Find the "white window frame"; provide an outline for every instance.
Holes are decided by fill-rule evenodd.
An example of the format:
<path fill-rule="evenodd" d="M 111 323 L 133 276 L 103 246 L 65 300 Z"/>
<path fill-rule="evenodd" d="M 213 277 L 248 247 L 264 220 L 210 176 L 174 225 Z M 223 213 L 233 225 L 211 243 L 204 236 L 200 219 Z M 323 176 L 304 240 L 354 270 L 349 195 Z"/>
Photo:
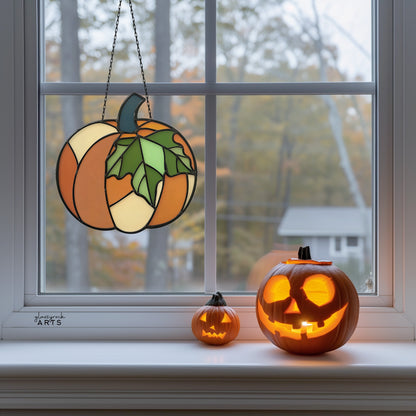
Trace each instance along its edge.
<path fill-rule="evenodd" d="M 189 324 L 195 309 L 206 301 L 207 296 L 163 296 L 163 305 L 158 304 L 161 296 L 113 295 L 38 295 L 36 284 L 38 267 L 38 197 L 37 193 L 38 145 L 34 132 L 38 131 L 38 103 L 45 94 L 67 93 L 103 94 L 104 84 L 42 84 L 38 91 L 37 54 L 37 0 L 4 0 L 0 6 L 0 33 L 4 42 L 1 84 L 3 95 L 1 118 L 6 127 L 2 139 L 0 190 L 11 198 L 0 199 L 1 214 L 0 229 L 5 246 L 0 255 L 2 268 L 0 314 L 3 339 L 165 339 L 193 339 Z M 360 83 L 252 84 L 216 83 L 215 34 L 216 0 L 206 0 L 206 83 L 181 84 L 150 83 L 149 94 L 196 95 L 205 96 L 206 171 L 216 172 L 216 138 L 215 134 L 216 96 L 236 94 L 375 94 L 374 112 L 378 115 L 372 129 L 379 138 L 373 152 L 377 179 L 375 185 L 378 201 L 374 223 L 375 237 L 379 242 L 376 256 L 379 281 L 377 296 L 360 296 L 361 313 L 354 339 L 378 339 L 413 340 L 416 317 L 416 302 L 410 301 L 416 293 L 416 279 L 412 279 L 413 254 L 412 247 L 416 247 L 416 232 L 411 232 L 416 223 L 412 216 L 416 209 L 416 200 L 411 184 L 416 182 L 416 165 L 410 156 L 416 148 L 411 132 L 416 130 L 413 103 L 416 98 L 415 59 L 412 55 L 412 39 L 416 33 L 409 16 L 416 17 L 416 7 L 411 0 L 375 0 L 374 10 L 380 24 L 374 25 L 377 33 L 374 49 L 378 63 L 375 75 L 377 82 Z M 240 339 L 263 339 L 257 324 L 254 309 L 254 295 L 228 296 L 228 303 L 239 312 L 241 323 Z M 205 269 L 206 276 L 216 276 L 215 227 L 207 227 L 205 231 L 206 246 Z M 141 85 L 113 84 L 112 93 L 127 94 L 142 89 Z M 206 198 L 206 223 L 215 223 L 215 198 Z M 61 317 L 61 325 L 38 325 L 38 316 Z M 216 184 L 215 175 L 205 179 L 206 194 L 215 194 Z M 214 289 L 213 281 L 208 279 L 205 288 L 208 293 Z"/>

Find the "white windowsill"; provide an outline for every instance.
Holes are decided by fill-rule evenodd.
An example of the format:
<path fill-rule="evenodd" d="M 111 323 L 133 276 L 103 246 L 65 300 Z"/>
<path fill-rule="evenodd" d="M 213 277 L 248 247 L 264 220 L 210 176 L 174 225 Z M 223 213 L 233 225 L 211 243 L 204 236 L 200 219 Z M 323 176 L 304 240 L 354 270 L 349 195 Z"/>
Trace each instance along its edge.
<path fill-rule="evenodd" d="M 268 342 L 235 342 L 222 347 L 207 346 L 198 342 L 179 342 L 45 341 L 0 341 L 0 409 L 192 409 L 195 415 L 200 410 L 272 410 L 356 411 L 364 415 L 366 410 L 391 411 L 393 415 L 401 411 L 416 411 L 416 342 L 388 343 L 351 342 L 338 350 L 319 356 L 296 356 L 285 353 Z"/>

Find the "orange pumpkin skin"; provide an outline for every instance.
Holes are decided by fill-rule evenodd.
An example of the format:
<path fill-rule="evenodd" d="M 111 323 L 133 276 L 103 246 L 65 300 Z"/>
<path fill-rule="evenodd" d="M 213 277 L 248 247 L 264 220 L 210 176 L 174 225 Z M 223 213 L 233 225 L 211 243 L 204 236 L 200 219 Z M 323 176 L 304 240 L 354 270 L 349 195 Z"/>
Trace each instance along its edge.
<path fill-rule="evenodd" d="M 330 262 L 321 262 L 310 260 L 289 261 L 274 267 L 265 277 L 258 291 L 256 303 L 256 312 L 259 325 L 265 336 L 275 345 L 291 353 L 308 355 L 319 354 L 339 348 L 349 340 L 356 327 L 359 314 L 359 302 L 358 295 L 353 284 L 345 274 Z M 318 289 L 312 286 L 318 282 Z M 323 293 L 328 287 L 328 294 Z"/>
<path fill-rule="evenodd" d="M 150 119 L 136 119 L 138 128 L 135 134 L 118 132 L 118 120 L 108 120 L 92 123 L 77 131 L 65 144 L 59 155 L 56 174 L 58 189 L 62 199 L 68 210 L 80 221 L 92 228 L 107 230 L 116 228 L 124 232 L 138 232 L 145 228 L 153 228 L 162 226 L 171 222 L 183 213 L 192 198 L 196 184 L 196 175 L 180 174 L 171 177 L 165 174 L 157 204 L 153 209 L 145 200 L 134 204 L 131 209 L 139 211 L 142 206 L 145 217 L 131 228 L 126 228 L 119 222 L 125 211 L 120 214 L 115 208 L 122 199 L 134 193 L 131 183 L 132 175 L 128 174 L 119 180 L 114 176 L 106 177 L 106 159 L 114 152 L 116 140 L 138 135 L 144 137 L 162 130 L 168 130 L 174 132 L 173 141 L 181 145 L 185 154 L 190 160 L 192 169 L 196 172 L 196 165 L 195 158 L 187 142 L 177 130 L 166 124 Z M 104 132 L 102 137 L 88 137 L 88 129 L 99 127 Z M 86 141 L 91 140 L 91 146 L 80 150 L 78 144 L 80 135 L 86 136 Z M 138 217 L 142 213 L 137 212 Z"/>
<path fill-rule="evenodd" d="M 105 191 L 106 180 L 105 175 L 105 161 L 114 143 L 120 136 L 120 134 L 114 134 L 100 138 L 88 149 L 79 162 L 70 143 L 71 137 L 64 146 L 58 159 L 57 172 L 57 184 L 62 199 L 67 208 L 77 219 L 90 227 L 105 230 L 111 229 L 115 228 L 110 212 Z M 69 164 L 71 167 L 70 171 L 68 168 Z"/>
<path fill-rule="evenodd" d="M 238 315 L 232 308 L 227 306 L 219 291 L 218 291 L 206 305 L 197 310 L 192 319 L 192 329 L 193 333 L 197 339 L 205 343 L 213 345 L 223 345 L 235 339 L 239 333 L 240 323 Z"/>

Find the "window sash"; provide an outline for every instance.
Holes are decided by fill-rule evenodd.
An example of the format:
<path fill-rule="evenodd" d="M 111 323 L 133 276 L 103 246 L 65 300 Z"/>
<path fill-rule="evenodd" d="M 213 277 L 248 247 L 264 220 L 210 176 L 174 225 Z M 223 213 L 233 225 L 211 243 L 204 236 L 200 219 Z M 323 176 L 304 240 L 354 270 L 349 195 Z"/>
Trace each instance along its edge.
<path fill-rule="evenodd" d="M 36 284 L 38 265 L 38 225 L 39 217 L 37 187 L 38 157 L 38 142 L 34 132 L 38 132 L 38 103 L 39 97 L 37 63 L 37 23 L 35 19 L 38 2 L 34 0 L 6 0 L 1 4 L 0 31 L 4 36 L 4 60 L 1 82 L 5 106 L 2 114 L 4 137 L 13 139 L 4 141 L 0 167 L 6 180 L 0 181 L 1 189 L 10 197 L 1 199 L 2 213 L 0 224 L 6 245 L 0 254 L 3 278 L 0 283 L 3 294 L 0 311 L 3 339 L 135 339 L 140 340 L 193 339 L 190 327 L 190 318 L 205 297 L 187 297 L 190 306 L 149 306 L 138 306 L 130 295 L 122 298 L 118 307 L 114 296 L 74 296 L 59 297 L 46 295 L 40 297 L 32 289 Z M 413 116 L 413 105 L 416 94 L 412 75 L 416 69 L 412 48 L 416 30 L 413 21 L 416 11 L 416 4 L 411 0 L 396 2 L 384 0 L 375 2 L 375 12 L 380 22 L 375 47 L 378 68 L 375 72 L 378 86 L 373 107 L 378 115 L 373 131 L 380 137 L 374 152 L 378 179 L 375 187 L 377 191 L 379 210 L 374 221 L 375 237 L 378 241 L 379 296 L 361 296 L 360 321 L 352 339 L 367 340 L 414 340 L 414 325 L 416 314 L 413 300 L 416 286 L 413 274 L 415 237 L 412 231 L 415 225 L 413 215 L 416 204 L 413 189 L 416 167 L 413 160 L 415 120 Z M 254 306 L 236 306 L 241 322 L 239 340 L 264 338 L 260 333 L 255 317 Z M 34 318 L 38 313 L 57 314 L 62 312 L 66 317 L 65 324 L 59 328 L 41 328 L 35 325 Z M 91 303 L 101 301 L 103 306 L 88 306 L 79 304 L 81 298 Z M 233 296 L 227 300 L 233 305 L 239 304 L 245 297 Z M 129 299 L 131 306 L 125 306 L 124 299 Z M 207 95 L 210 100 L 215 104 L 215 97 Z M 114 306 L 108 304 L 110 298 Z"/>
<path fill-rule="evenodd" d="M 206 149 L 206 182 L 205 191 L 206 195 L 216 194 L 216 96 L 227 95 L 283 95 L 364 94 L 373 96 L 373 120 L 379 120 L 379 110 L 388 110 L 387 99 L 380 100 L 385 95 L 376 90 L 376 84 L 391 75 L 390 65 L 383 67 L 379 64 L 379 70 L 373 69 L 378 82 L 317 82 L 295 83 L 216 83 L 216 1 L 206 0 L 206 13 L 205 83 L 148 83 L 150 95 L 205 95 Z M 141 305 L 160 305 L 160 295 L 147 294 L 105 295 L 94 294 L 38 295 L 38 282 L 33 271 L 26 274 L 24 304 L 29 306 L 46 305 L 54 306 L 65 305 L 137 305 L 138 299 Z M 205 291 L 209 293 L 215 290 L 216 263 L 216 225 L 216 212 L 215 198 L 205 198 L 206 207 L 205 254 Z M 31 74 L 31 94 L 39 94 L 41 114 L 45 95 L 104 95 L 105 83 L 54 83 L 40 82 L 36 90 L 33 85 L 34 74 Z M 377 199 L 376 207 L 391 196 L 391 189 L 381 188 L 377 184 L 383 181 L 381 176 L 388 177 L 392 172 L 392 164 L 387 155 L 391 146 L 391 136 L 381 136 L 382 127 L 377 124 L 373 126 L 373 134 L 379 134 L 380 145 L 376 147 L 373 153 L 376 172 L 376 177 L 380 177 L 375 186 Z M 392 287 L 388 268 L 378 266 L 378 295 L 361 296 L 361 305 L 392 305 Z M 391 214 L 383 206 L 382 225 L 377 211 L 374 221 L 375 236 L 381 243 L 377 253 L 392 253 L 392 242 L 379 237 L 391 234 Z M 376 36 L 389 36 L 391 23 L 391 6 L 386 1 L 381 8 L 376 1 L 373 7 L 374 13 L 387 29 L 380 32 L 377 24 L 373 25 Z M 204 298 L 201 294 L 163 295 L 163 305 L 197 305 Z M 143 84 L 111 83 L 110 95 L 123 95 L 134 90 L 141 92 Z M 391 57 L 391 39 L 387 39 L 388 48 L 383 48 L 382 53 L 378 53 L 378 41 L 374 44 L 375 60 L 386 63 Z M 230 303 L 243 306 L 253 306 L 253 296 L 245 294 L 234 294 Z M 25 234 L 29 237 L 26 243 L 29 247 L 36 240 L 39 231 L 33 227 Z M 34 2 L 24 6 L 28 20 L 32 21 L 31 29 L 36 31 L 29 10 L 35 11 L 36 6 Z M 28 117 L 28 125 L 37 126 L 37 113 L 32 111 L 33 117 Z M 391 255 L 383 256 L 383 264 L 392 266 Z M 33 45 L 37 36 L 25 40 Z M 383 159 L 385 163 L 382 171 L 378 169 Z M 32 265 L 37 263 L 32 254 L 30 261 Z M 34 183 L 34 174 L 26 179 Z M 33 219 L 35 214 L 26 212 L 27 216 Z M 33 169 L 38 162 L 33 162 L 29 168 Z M 380 43 L 386 44 L 386 39 L 380 39 Z M 43 75 L 43 69 L 40 65 L 39 73 Z M 31 61 L 36 61 L 32 51 Z M 31 185 L 28 189 L 38 189 Z M 42 213 L 41 208 L 36 217 Z M 28 148 L 35 149 L 29 144 Z"/>

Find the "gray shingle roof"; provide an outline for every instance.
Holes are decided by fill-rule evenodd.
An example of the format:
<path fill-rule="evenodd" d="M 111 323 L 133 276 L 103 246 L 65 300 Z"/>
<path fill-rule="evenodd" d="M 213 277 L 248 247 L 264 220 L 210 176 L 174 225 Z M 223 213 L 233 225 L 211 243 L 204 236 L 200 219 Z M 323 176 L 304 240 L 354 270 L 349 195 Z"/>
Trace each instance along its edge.
<path fill-rule="evenodd" d="M 278 235 L 285 236 L 365 236 L 371 228 L 371 209 L 367 208 L 362 212 L 359 208 L 353 207 L 292 207 L 287 210 L 277 231 Z"/>

